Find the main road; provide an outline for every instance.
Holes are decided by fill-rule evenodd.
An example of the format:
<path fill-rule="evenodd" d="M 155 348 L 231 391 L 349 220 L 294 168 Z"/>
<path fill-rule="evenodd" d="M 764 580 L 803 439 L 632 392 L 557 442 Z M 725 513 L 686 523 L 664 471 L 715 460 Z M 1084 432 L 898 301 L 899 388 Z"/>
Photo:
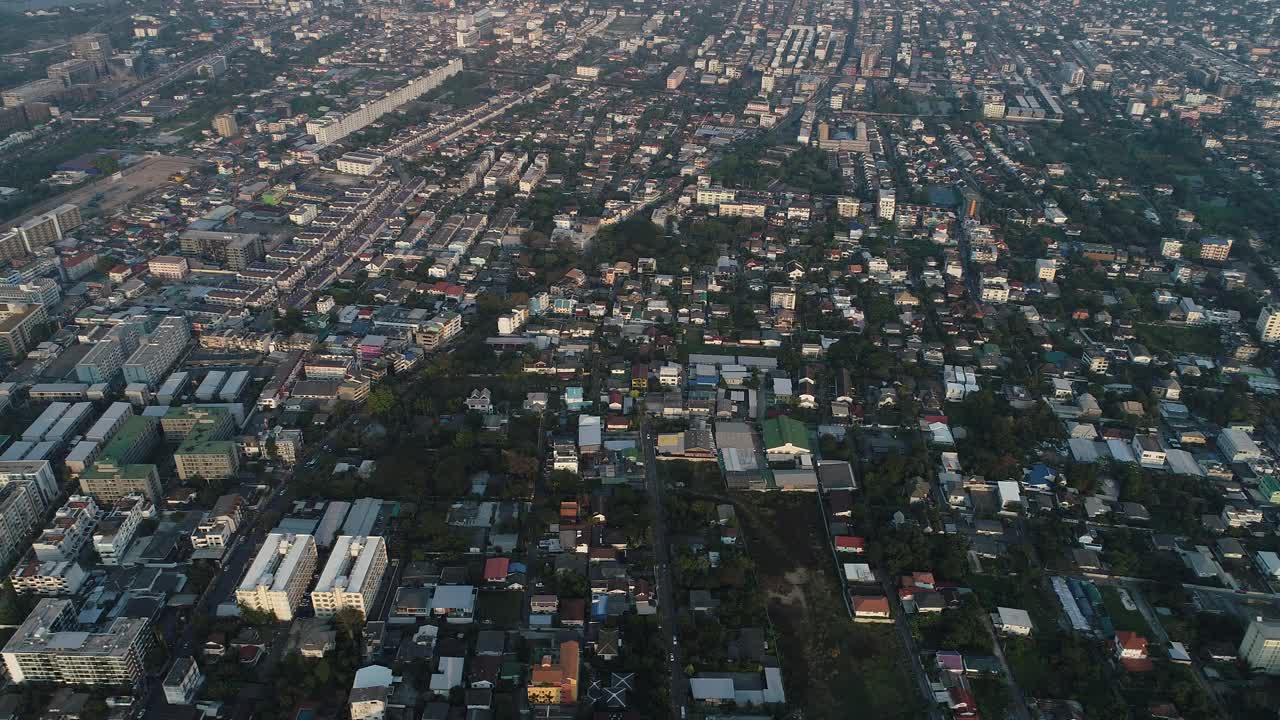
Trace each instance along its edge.
<path fill-rule="evenodd" d="M 659 630 L 664 646 L 668 648 L 670 672 L 670 698 L 674 713 L 678 718 L 687 703 L 689 685 L 681 663 L 682 654 L 676 640 L 676 610 L 670 566 L 670 552 L 663 508 L 664 486 L 657 474 L 657 464 L 648 415 L 642 415 L 640 436 L 645 463 L 646 483 L 648 487 L 652 510 L 656 593 L 658 601 Z"/>

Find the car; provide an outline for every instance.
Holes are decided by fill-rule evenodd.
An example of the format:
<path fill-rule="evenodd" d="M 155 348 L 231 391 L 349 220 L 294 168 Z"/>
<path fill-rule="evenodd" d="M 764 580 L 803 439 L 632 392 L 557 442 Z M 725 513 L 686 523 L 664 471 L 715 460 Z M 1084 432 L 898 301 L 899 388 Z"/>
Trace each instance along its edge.
<path fill-rule="evenodd" d="M 675 662 L 676 660 L 674 652 L 670 653 L 670 662 Z"/>

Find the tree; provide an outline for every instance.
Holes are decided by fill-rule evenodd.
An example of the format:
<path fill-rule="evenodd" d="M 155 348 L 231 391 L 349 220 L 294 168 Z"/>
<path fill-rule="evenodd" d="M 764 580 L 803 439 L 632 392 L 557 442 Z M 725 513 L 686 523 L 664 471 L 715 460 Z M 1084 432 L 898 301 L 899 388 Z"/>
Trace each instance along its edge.
<path fill-rule="evenodd" d="M 361 612 L 352 608 L 344 608 L 334 615 L 334 625 L 350 643 L 354 643 L 359 636 L 364 622 L 364 617 Z"/>
<path fill-rule="evenodd" d="M 390 413 L 397 405 L 398 401 L 396 396 L 390 388 L 384 387 L 380 387 L 370 392 L 366 405 L 371 413 L 381 416 Z"/>
<path fill-rule="evenodd" d="M 120 164 L 117 158 L 113 156 L 104 154 L 94 158 L 91 164 L 101 175 L 106 176 L 114 174 L 120 170 Z"/>

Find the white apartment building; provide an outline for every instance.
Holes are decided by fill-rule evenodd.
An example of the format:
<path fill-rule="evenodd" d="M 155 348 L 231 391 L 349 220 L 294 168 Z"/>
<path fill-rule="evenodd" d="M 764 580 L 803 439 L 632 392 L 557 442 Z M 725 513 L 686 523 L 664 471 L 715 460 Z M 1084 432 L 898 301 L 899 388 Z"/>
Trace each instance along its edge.
<path fill-rule="evenodd" d="M 179 316 L 170 316 L 163 319 L 152 334 L 146 337 L 123 365 L 125 380 L 130 383 L 143 383 L 152 388 L 156 387 L 187 348 L 191 339 L 191 328 L 185 317 Z"/>
<path fill-rule="evenodd" d="M 161 685 L 166 701 L 171 705 L 190 705 L 194 703 L 204 682 L 204 676 L 195 660 L 189 656 L 176 659 Z"/>
<path fill-rule="evenodd" d="M 222 495 L 215 503 L 213 508 L 203 519 L 191 533 L 192 548 L 224 548 L 228 546 L 232 537 L 243 519 L 242 512 L 243 499 L 238 494 Z"/>
<path fill-rule="evenodd" d="M 341 173 L 360 176 L 370 176 L 376 174 L 381 168 L 385 160 L 384 156 L 375 153 L 361 152 L 356 151 L 343 154 L 337 161 L 337 170 Z"/>
<path fill-rule="evenodd" d="M 311 595 L 316 617 L 331 616 L 344 609 L 357 610 L 363 617 L 372 605 L 382 580 L 387 563 L 387 554 L 384 538 L 343 535 L 337 538 L 329 558 Z"/>
<path fill-rule="evenodd" d="M 1273 304 L 1263 308 L 1256 325 L 1261 341 L 1265 343 L 1273 343 L 1280 342 L 1280 305 Z"/>
<path fill-rule="evenodd" d="M 1280 622 L 1265 620 L 1258 618 L 1251 622 L 1241 643 L 1238 654 L 1239 658 L 1246 661 L 1249 667 L 1256 668 L 1269 675 L 1280 675 Z"/>
<path fill-rule="evenodd" d="M 243 607 L 272 614 L 280 621 L 290 621 L 311 580 L 317 561 L 317 547 L 313 535 L 270 533 L 252 562 L 236 591 L 237 602 Z"/>
<path fill-rule="evenodd" d="M 71 601 L 64 599 L 44 599 L 31 612 L 4 647 L 3 657 L 7 671 L 14 682 L 44 682 L 76 685 L 132 686 L 144 677 L 144 657 L 150 644 L 151 634 L 148 619 L 119 617 L 106 626 L 88 631 L 81 631 L 76 624 L 76 611 Z"/>
<path fill-rule="evenodd" d="M 121 498 L 114 503 L 109 513 L 99 521 L 96 531 L 93 536 L 94 547 L 103 565 L 112 566 L 120 565 L 137 532 L 138 527 L 142 520 L 152 514 L 152 504 L 141 494 L 133 494 Z"/>
<path fill-rule="evenodd" d="M 31 533 L 37 525 L 44 511 L 44 505 L 39 500 L 30 482 L 13 482 L 0 487 L 0 563 L 8 563 L 13 561 L 27 549 Z"/>
<path fill-rule="evenodd" d="M 60 494 L 58 481 L 48 460 L 14 460 L 10 461 L 0 461 L 0 485 L 18 482 L 26 482 L 31 484 L 35 493 L 34 501 L 38 504 L 38 510 L 42 513 Z"/>
<path fill-rule="evenodd" d="M 527 305 L 521 305 L 512 309 L 510 312 L 500 316 L 497 321 L 498 325 L 498 334 L 504 336 L 512 335 L 520 331 L 528 321 L 530 314 Z"/>
<path fill-rule="evenodd" d="M 455 58 L 445 65 L 410 81 L 403 86 L 387 93 L 380 98 L 365 103 L 351 112 L 344 114 L 330 114 L 318 119 L 307 122 L 305 131 L 315 137 L 317 144 L 324 146 L 329 145 L 367 126 L 386 114 L 426 93 L 463 69 L 462 58 Z"/>
<path fill-rule="evenodd" d="M 37 560 L 49 562 L 70 561 L 75 559 L 86 542 L 88 542 L 97 523 L 98 507 L 92 497 L 81 495 L 72 495 L 64 505 L 57 510 L 54 517 L 32 544 L 32 550 Z"/>
<path fill-rule="evenodd" d="M 184 257 L 163 255 L 151 258 L 147 264 L 151 275 L 157 278 L 168 280 L 183 280 L 190 272 L 188 260 Z"/>
<path fill-rule="evenodd" d="M 735 190 L 718 186 L 709 186 L 705 187 L 697 187 L 695 200 L 698 205 L 718 205 L 722 203 L 731 203 L 735 201 L 737 196 Z"/>
<path fill-rule="evenodd" d="M 889 221 L 893 221 L 896 216 L 896 194 L 893 188 L 885 188 L 883 187 L 879 189 L 877 199 L 877 214 L 880 219 Z"/>
<path fill-rule="evenodd" d="M 19 562 L 10 574 L 10 581 L 17 594 L 26 594 L 48 596 L 69 596 L 78 593 L 88 576 L 85 570 L 77 561 L 45 561 L 32 560 L 25 562 Z"/>

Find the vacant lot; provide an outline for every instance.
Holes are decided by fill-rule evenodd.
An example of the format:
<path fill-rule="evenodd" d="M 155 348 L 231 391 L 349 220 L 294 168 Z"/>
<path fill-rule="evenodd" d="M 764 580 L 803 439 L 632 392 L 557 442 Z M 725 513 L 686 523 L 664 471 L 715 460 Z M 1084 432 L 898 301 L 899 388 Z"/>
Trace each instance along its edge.
<path fill-rule="evenodd" d="M 762 586 L 769 600 L 769 614 L 777 636 L 789 706 L 803 708 L 806 719 L 849 718 L 854 707 L 856 716 L 880 718 L 918 718 L 921 714 L 904 653 L 892 626 L 855 625 L 849 617 L 821 521 L 816 496 L 806 493 L 745 493 L 734 496 Z"/>

